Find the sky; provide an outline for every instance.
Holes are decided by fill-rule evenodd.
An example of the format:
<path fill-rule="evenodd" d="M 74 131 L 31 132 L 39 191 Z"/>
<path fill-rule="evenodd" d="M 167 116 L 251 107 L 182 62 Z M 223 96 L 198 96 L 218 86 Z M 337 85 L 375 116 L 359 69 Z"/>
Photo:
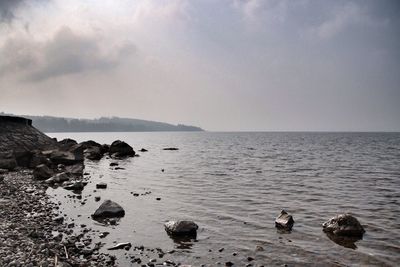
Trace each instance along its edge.
<path fill-rule="evenodd" d="M 400 131 L 400 0 L 335 0 L 129 0 L 0 0 L 0 111 L 13 114 L 44 115 L 84 118 L 97 118 L 103 116 L 116 116 L 195 125 L 211 131 Z"/>

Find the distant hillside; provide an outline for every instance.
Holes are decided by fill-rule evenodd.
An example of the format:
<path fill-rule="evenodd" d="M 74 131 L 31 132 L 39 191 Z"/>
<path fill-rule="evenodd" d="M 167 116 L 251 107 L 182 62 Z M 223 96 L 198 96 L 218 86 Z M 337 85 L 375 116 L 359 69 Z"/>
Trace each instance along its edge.
<path fill-rule="evenodd" d="M 26 118 L 32 119 L 34 127 L 44 132 L 135 132 L 158 131 L 204 131 L 201 128 L 193 126 L 189 126 L 181 124 L 175 125 L 159 122 L 135 119 L 112 117 L 110 118 L 102 117 L 98 119 L 82 119 L 68 118 L 45 116 L 36 116 L 20 115 Z M 13 115 L 11 114 L 0 113 L 0 115 Z"/>

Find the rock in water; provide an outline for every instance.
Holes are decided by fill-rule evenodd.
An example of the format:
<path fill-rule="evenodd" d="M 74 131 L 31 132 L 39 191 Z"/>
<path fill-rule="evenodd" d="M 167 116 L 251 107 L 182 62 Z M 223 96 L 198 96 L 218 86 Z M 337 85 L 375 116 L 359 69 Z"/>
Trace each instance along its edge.
<path fill-rule="evenodd" d="M 106 189 L 107 188 L 107 184 L 103 182 L 96 184 L 96 188 L 99 189 Z"/>
<path fill-rule="evenodd" d="M 353 216 L 349 214 L 339 214 L 341 215 L 337 215 L 326 222 L 322 225 L 323 227 L 323 231 L 329 233 L 340 236 L 358 237 L 362 237 L 365 232 L 364 228 L 362 226 L 358 220 Z"/>
<path fill-rule="evenodd" d="M 119 243 L 112 247 L 108 248 L 108 250 L 126 249 L 128 249 L 132 246 L 131 243 L 127 242 L 125 243 Z"/>
<path fill-rule="evenodd" d="M 93 218 L 97 218 L 116 217 L 123 217 L 125 214 L 125 212 L 123 208 L 118 204 L 110 200 L 105 200 L 95 212 L 92 216 Z"/>
<path fill-rule="evenodd" d="M 169 221 L 164 224 L 165 229 L 167 233 L 174 236 L 191 235 L 196 236 L 198 227 L 198 225 L 192 221 L 180 220 L 178 221 Z"/>
<path fill-rule="evenodd" d="M 122 157 L 126 157 L 131 156 L 131 157 L 135 156 L 135 152 L 131 146 L 124 142 L 119 140 L 115 140 L 111 145 L 109 149 L 109 154 L 113 156 L 118 158 Z"/>
<path fill-rule="evenodd" d="M 294 222 L 292 215 L 290 215 L 284 210 L 282 210 L 280 214 L 275 220 L 275 226 L 280 229 L 288 230 L 289 231 L 292 229 Z"/>
<path fill-rule="evenodd" d="M 172 151 L 176 151 L 180 149 L 173 147 L 169 147 L 167 148 L 163 148 L 163 150 Z"/>
<path fill-rule="evenodd" d="M 84 150 L 84 154 L 87 159 L 94 160 L 100 160 L 103 156 L 103 154 L 101 150 L 101 147 L 91 147 Z"/>
<path fill-rule="evenodd" d="M 49 178 L 54 174 L 53 171 L 44 164 L 39 164 L 41 165 L 36 166 L 33 172 L 34 177 L 39 180 L 44 180 Z"/>
<path fill-rule="evenodd" d="M 74 182 L 65 186 L 64 185 L 64 189 L 69 190 L 81 191 L 83 190 L 85 185 L 84 183 L 80 181 L 75 181 L 77 182 Z"/>

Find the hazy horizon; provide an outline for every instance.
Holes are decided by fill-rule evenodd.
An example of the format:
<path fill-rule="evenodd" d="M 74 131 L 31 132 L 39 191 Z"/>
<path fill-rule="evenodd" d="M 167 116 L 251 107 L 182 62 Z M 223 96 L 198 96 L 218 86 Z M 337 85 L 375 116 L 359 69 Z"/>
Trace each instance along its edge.
<path fill-rule="evenodd" d="M 371 0 L 335 1 L 240 0 L 204 1 L 175 0 L 167 1 L 122 0 L 117 1 L 3 0 L 0 5 L 0 111 L 21 115 L 66 117 L 77 118 L 121 117 L 198 126 L 208 131 L 400 131 L 400 2 L 393 0 L 375 1 Z"/>

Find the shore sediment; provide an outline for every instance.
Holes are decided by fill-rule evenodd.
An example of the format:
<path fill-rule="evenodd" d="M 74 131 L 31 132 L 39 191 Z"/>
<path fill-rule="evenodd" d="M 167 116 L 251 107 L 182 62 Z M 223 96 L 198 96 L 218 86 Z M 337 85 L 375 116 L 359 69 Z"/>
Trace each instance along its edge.
<path fill-rule="evenodd" d="M 115 266 L 115 257 L 97 252 L 101 244 L 90 244 L 92 240 L 83 233 L 75 234 L 68 224 L 64 223 L 64 217 L 58 213 L 58 205 L 50 201 L 49 197 L 46 193 L 46 186 L 36 181 L 32 177 L 32 171 L 28 170 L 22 170 L 11 172 L 7 172 L 2 170 L 0 176 L 0 266 L 61 266 L 65 267 L 70 266 Z M 76 244 L 82 242 L 94 248 L 88 251 L 83 251 L 77 248 Z"/>

